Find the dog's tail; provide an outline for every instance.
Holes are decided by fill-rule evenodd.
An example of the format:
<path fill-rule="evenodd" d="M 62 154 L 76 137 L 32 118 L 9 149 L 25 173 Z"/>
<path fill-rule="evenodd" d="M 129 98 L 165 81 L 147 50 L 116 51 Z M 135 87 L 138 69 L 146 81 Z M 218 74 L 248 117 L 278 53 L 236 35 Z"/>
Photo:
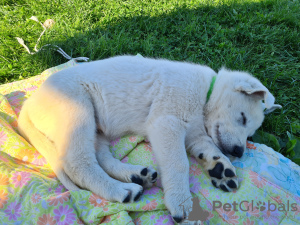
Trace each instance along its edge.
<path fill-rule="evenodd" d="M 22 109 L 20 113 L 18 123 L 18 129 L 19 133 L 37 149 L 38 149 L 43 156 L 44 156 L 58 178 L 61 182 L 68 190 L 72 191 L 76 190 L 80 190 L 80 188 L 74 184 L 68 176 L 63 169 L 63 166 L 60 159 L 58 158 L 58 154 L 56 154 L 56 149 L 53 143 L 34 126 L 28 115 L 27 110 Z"/>

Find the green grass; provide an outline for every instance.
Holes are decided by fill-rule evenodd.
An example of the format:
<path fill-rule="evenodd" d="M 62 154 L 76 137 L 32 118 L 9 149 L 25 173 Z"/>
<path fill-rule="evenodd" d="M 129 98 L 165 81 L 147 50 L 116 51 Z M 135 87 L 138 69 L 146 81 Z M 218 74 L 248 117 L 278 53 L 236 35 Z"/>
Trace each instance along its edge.
<path fill-rule="evenodd" d="M 275 135 L 280 145 L 278 151 L 296 161 L 300 156 L 300 142 L 294 146 L 294 153 L 287 152 L 290 144 L 286 147 L 289 132 L 291 141 L 300 137 L 300 119 L 299 115 L 300 91 L 300 37 L 299 33 L 300 23 L 300 2 L 296 0 L 223 0 L 216 1 L 202 0 L 104 0 L 100 1 L 88 0 L 55 0 L 51 1 L 41 0 L 32 1 L 18 0 L 3 0 L 0 9 L 0 83 L 5 83 L 33 76 L 50 67 L 66 62 L 62 56 L 52 50 L 48 49 L 35 55 L 29 55 L 21 45 L 16 41 L 15 37 L 22 37 L 32 50 L 42 29 L 40 25 L 28 19 L 35 14 L 42 22 L 49 18 L 56 21 L 55 26 L 46 32 L 41 41 L 40 46 L 51 43 L 58 45 L 74 57 L 85 56 L 92 60 L 101 59 L 120 54 L 140 54 L 150 57 L 161 57 L 174 60 L 187 61 L 205 64 L 217 70 L 223 65 L 231 69 L 245 70 L 256 76 L 274 94 L 277 103 L 281 104 L 284 108 L 267 116 L 260 130 Z"/>

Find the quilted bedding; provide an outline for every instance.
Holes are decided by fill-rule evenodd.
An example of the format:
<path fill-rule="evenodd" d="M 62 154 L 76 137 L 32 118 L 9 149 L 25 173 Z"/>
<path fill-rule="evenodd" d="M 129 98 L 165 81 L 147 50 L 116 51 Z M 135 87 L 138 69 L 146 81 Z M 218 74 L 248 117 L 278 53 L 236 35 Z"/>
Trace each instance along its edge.
<path fill-rule="evenodd" d="M 88 191 L 67 191 L 58 180 L 46 161 L 37 150 L 24 140 L 17 132 L 17 118 L 23 103 L 42 83 L 50 75 L 65 68 L 78 65 L 76 61 L 72 60 L 66 63 L 44 71 L 41 75 L 25 80 L 11 83 L 0 86 L 0 224 L 57 224 L 61 225 L 78 224 L 98 224 L 102 223 L 113 224 L 174 224 L 162 201 L 164 197 L 159 178 L 154 187 L 145 191 L 141 199 L 137 202 L 128 204 L 112 203 Z M 245 225 L 264 224 L 300 224 L 300 167 L 265 145 L 248 142 L 246 151 L 243 157 L 239 159 L 234 159 L 233 165 L 237 167 L 237 174 L 240 179 L 240 186 L 238 190 L 232 193 L 226 193 L 213 187 L 208 176 L 193 157 L 189 157 L 190 167 L 190 189 L 194 197 L 199 199 L 200 208 L 205 212 L 205 218 L 201 217 L 202 224 L 241 224 Z M 111 142 L 111 150 L 114 156 L 124 163 L 138 164 L 146 166 L 152 165 L 156 169 L 156 161 L 152 153 L 151 144 L 141 136 L 125 136 Z"/>

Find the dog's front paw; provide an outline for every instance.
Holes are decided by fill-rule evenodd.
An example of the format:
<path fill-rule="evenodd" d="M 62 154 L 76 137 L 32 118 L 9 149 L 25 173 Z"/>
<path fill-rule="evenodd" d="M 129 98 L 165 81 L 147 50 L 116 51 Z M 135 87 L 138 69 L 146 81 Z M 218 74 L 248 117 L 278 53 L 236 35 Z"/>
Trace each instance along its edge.
<path fill-rule="evenodd" d="M 220 157 L 219 159 L 215 160 L 216 161 L 214 165 L 207 169 L 212 181 L 212 184 L 216 187 L 221 189 L 226 192 L 229 192 L 234 190 L 238 188 L 238 179 L 236 175 L 236 171 L 234 167 L 230 162 L 229 160 L 225 160 Z"/>
<path fill-rule="evenodd" d="M 152 187 L 154 183 L 155 183 L 157 179 L 157 175 L 158 175 L 156 171 L 150 166 L 149 167 L 142 169 L 138 174 L 134 174 L 131 176 L 131 180 L 132 182 L 140 185 L 144 187 L 144 188 L 148 188 Z"/>
<path fill-rule="evenodd" d="M 211 157 L 213 158 L 208 158 L 204 159 L 202 155 L 200 153 L 199 158 L 200 160 L 204 160 L 204 166 L 211 178 L 212 182 L 212 183 L 215 187 L 219 188 L 226 192 L 230 192 L 238 188 L 238 179 L 236 175 L 236 171 L 234 166 L 232 165 L 230 161 L 226 156 L 222 154 L 214 156 Z"/>
<path fill-rule="evenodd" d="M 191 195 L 190 194 L 186 194 L 172 193 L 174 194 L 165 193 L 164 201 L 167 208 L 169 210 L 171 215 L 173 219 L 176 223 L 180 223 L 184 221 L 187 217 L 192 209 L 193 204 Z"/>

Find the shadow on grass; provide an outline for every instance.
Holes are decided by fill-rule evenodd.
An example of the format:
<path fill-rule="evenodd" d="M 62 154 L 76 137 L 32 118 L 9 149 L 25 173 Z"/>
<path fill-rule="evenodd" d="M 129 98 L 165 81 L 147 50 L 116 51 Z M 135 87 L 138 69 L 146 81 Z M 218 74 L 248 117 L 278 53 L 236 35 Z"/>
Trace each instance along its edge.
<path fill-rule="evenodd" d="M 82 25 L 84 32 L 80 32 L 71 37 L 65 37 L 63 41 L 58 40 L 48 41 L 44 44 L 56 44 L 74 57 L 83 56 L 88 57 L 92 60 L 101 59 L 120 54 L 135 54 L 139 53 L 146 57 L 167 58 L 173 60 L 188 61 L 206 64 L 216 70 L 224 65 L 232 69 L 243 69 L 255 73 L 259 77 L 274 78 L 276 74 L 258 74 L 259 71 L 268 71 L 270 66 L 286 63 L 288 58 L 291 63 L 299 63 L 297 50 L 299 46 L 299 40 L 298 33 L 287 29 L 283 30 L 284 27 L 299 27 L 299 23 L 292 18 L 282 17 L 273 12 L 273 6 L 272 1 L 239 4 L 235 3 L 229 5 L 202 5 L 192 9 L 182 7 L 170 12 L 155 17 L 145 16 L 124 17 L 102 25 L 92 30 Z M 50 67 L 63 62 L 62 58 L 52 51 L 36 55 L 34 59 Z M 92 20 L 98 21 L 92 16 Z"/>

